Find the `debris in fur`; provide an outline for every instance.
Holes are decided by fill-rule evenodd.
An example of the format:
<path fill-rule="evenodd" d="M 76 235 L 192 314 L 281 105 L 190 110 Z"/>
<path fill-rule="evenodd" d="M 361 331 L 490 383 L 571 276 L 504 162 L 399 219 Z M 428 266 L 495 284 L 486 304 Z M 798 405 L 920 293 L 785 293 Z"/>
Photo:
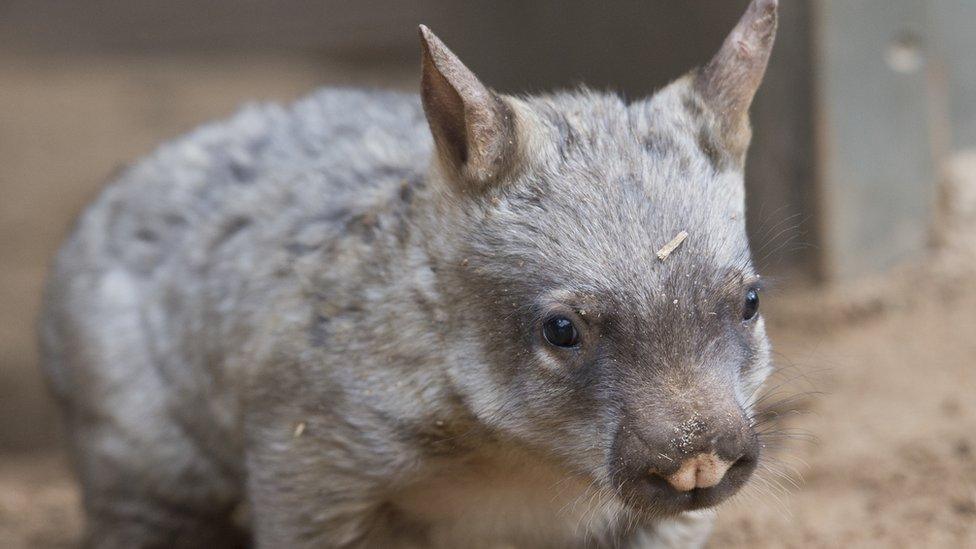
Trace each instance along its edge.
<path fill-rule="evenodd" d="M 659 250 L 656 253 L 659 260 L 663 261 L 667 259 L 682 243 L 686 239 L 688 235 L 687 231 L 680 231 L 674 238 Z"/>

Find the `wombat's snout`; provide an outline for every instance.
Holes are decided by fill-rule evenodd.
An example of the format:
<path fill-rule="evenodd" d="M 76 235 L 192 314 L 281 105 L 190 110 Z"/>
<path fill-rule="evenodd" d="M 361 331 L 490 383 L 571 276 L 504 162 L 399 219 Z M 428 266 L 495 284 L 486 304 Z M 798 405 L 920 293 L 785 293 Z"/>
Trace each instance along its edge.
<path fill-rule="evenodd" d="M 629 422 L 619 430 L 614 450 L 614 459 L 619 466 L 617 480 L 631 496 L 627 499 L 639 502 L 659 512 L 674 513 L 714 506 L 737 492 L 749 478 L 757 465 L 760 449 L 759 440 L 744 417 L 734 417 L 729 413 L 710 419 L 679 422 L 663 428 L 650 422 Z"/>

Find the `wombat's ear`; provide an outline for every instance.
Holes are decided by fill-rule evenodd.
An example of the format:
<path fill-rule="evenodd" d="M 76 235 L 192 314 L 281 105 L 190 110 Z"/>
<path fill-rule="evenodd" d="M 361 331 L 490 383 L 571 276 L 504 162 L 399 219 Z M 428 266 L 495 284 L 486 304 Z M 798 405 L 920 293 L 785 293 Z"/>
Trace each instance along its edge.
<path fill-rule="evenodd" d="M 481 189 L 504 173 L 514 160 L 515 134 L 511 110 L 496 94 L 484 86 L 470 70 L 426 26 L 420 25 L 420 34 L 422 49 L 422 71 L 421 94 L 423 105 L 442 165 L 466 185 Z"/>
<path fill-rule="evenodd" d="M 718 118 L 719 130 L 727 146 L 733 154 L 744 154 L 751 134 L 748 118 L 748 110 L 761 82 L 766 69 L 772 48 L 777 25 L 778 0 L 753 0 L 738 23 L 725 40 L 721 48 L 709 63 L 696 74 L 693 86 Z"/>

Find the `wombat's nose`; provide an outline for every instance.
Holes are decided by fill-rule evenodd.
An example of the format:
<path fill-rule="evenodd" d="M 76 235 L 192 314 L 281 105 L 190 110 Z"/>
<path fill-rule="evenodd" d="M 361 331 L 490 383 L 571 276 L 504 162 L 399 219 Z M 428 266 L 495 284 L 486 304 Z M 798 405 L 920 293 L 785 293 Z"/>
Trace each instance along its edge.
<path fill-rule="evenodd" d="M 713 453 L 701 453 L 683 460 L 677 471 L 664 478 L 668 483 L 679 492 L 686 492 L 698 488 L 707 488 L 717 485 L 722 479 L 732 463 L 724 460 Z"/>

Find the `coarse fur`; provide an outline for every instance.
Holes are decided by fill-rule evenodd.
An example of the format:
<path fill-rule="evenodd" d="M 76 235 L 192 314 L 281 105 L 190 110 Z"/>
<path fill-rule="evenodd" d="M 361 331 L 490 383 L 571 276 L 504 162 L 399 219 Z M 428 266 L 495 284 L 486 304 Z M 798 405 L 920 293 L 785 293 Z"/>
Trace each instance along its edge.
<path fill-rule="evenodd" d="M 584 89 L 544 96 L 508 97 L 489 91 L 425 28 L 423 96 L 355 90 L 324 89 L 287 108 L 259 104 L 168 144 L 124 172 L 84 213 L 51 269 L 41 327 L 45 371 L 65 413 L 72 454 L 83 488 L 90 545 L 97 547 L 257 546 L 266 547 L 567 547 L 580 546 L 684 547 L 702 545 L 711 527 L 711 507 L 735 491 L 754 469 L 758 448 L 750 407 L 771 366 L 762 317 L 743 320 L 742 296 L 758 283 L 745 233 L 743 176 L 748 104 L 764 70 L 775 24 L 775 1 L 756 0 L 713 63 L 639 102 Z M 735 464 L 719 486 L 678 493 L 662 482 L 686 457 L 708 451 Z M 574 319 L 581 342 L 571 350 L 547 345 L 540 326 L 555 314 Z M 654 253 L 682 230 L 689 237 L 663 262 Z"/>

